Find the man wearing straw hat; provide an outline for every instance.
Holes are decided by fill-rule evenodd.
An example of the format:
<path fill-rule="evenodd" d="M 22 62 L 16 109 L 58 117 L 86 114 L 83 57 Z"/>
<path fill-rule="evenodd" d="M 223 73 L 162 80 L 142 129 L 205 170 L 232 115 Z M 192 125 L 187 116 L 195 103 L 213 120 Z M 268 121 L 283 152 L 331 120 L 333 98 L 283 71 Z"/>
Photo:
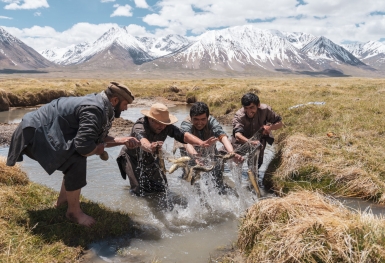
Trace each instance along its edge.
<path fill-rule="evenodd" d="M 217 139 L 213 137 L 203 141 L 190 133 L 181 130 L 173 124 L 177 122 L 177 118 L 169 113 L 168 109 L 163 103 L 154 103 L 149 110 L 142 110 L 143 117 L 137 120 L 132 129 L 130 136 L 136 137 L 141 143 L 140 149 L 131 149 L 125 146 L 123 147 L 117 160 L 123 179 L 129 178 L 132 193 L 140 196 L 144 196 L 152 193 L 165 192 L 167 185 L 167 180 L 163 171 L 161 171 L 159 164 L 159 158 L 155 159 L 154 155 L 162 146 L 165 139 L 169 136 L 182 143 L 187 143 L 204 147 L 207 147 L 215 143 Z"/>
<path fill-rule="evenodd" d="M 81 190 L 86 184 L 86 163 L 87 157 L 95 154 L 100 156 L 104 151 L 105 144 L 110 146 L 124 145 L 130 148 L 138 147 L 141 143 L 134 137 L 120 137 L 114 138 L 107 135 L 115 116 L 119 117 L 122 111 L 127 110 L 127 105 L 133 102 L 134 97 L 129 89 L 125 86 L 116 82 L 111 82 L 105 91 L 80 97 L 59 98 L 43 106 L 37 110 L 26 114 L 13 134 L 8 154 L 7 165 L 14 166 L 16 162 L 22 161 L 24 154 L 38 162 L 49 175 L 57 170 L 62 171 L 64 175 L 60 193 L 55 207 L 68 203 L 66 217 L 76 223 L 86 226 L 92 226 L 96 221 L 81 210 L 79 198 Z"/>

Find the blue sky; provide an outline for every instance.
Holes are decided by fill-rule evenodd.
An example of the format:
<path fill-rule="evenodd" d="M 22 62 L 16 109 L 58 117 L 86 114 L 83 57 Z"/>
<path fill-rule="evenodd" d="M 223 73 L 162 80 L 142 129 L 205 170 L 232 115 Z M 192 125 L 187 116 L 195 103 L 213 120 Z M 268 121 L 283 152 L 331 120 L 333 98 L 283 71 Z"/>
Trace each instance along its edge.
<path fill-rule="evenodd" d="M 64 47 L 86 41 L 92 42 L 113 26 L 128 26 L 130 33 L 136 36 L 153 36 L 157 37 L 172 33 L 192 37 L 199 35 L 208 30 L 248 24 L 252 24 L 262 29 L 276 29 L 282 31 L 309 33 L 318 36 L 322 35 L 339 44 L 355 41 L 363 42 L 385 40 L 385 0 L 244 0 L 72 0 L 0 0 L 0 25 L 10 33 L 38 51 L 48 48 L 59 47 Z"/>

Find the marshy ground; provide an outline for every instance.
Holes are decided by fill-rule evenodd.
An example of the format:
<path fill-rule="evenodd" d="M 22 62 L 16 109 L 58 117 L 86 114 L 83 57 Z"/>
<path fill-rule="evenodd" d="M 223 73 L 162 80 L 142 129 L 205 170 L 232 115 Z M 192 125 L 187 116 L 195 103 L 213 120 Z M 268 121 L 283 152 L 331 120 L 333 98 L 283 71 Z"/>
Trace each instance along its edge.
<path fill-rule="evenodd" d="M 369 218 L 361 214 L 349 214 L 337 204 L 323 199 L 322 194 L 328 194 L 336 196 L 352 196 L 371 200 L 381 204 L 385 203 L 385 154 L 384 150 L 385 140 L 385 79 L 351 78 L 238 78 L 221 79 L 166 80 L 142 79 L 113 79 L 125 84 L 134 92 L 136 99 L 148 103 L 161 98 L 178 103 L 205 101 L 210 107 L 211 113 L 223 123 L 230 123 L 235 111 L 241 107 L 240 99 L 245 92 L 253 92 L 260 96 L 261 102 L 271 105 L 275 111 L 282 116 L 285 127 L 275 133 L 278 152 L 266 175 L 267 182 L 276 193 L 284 198 L 278 200 L 266 200 L 259 202 L 249 210 L 248 221 L 243 221 L 240 230 L 238 246 L 238 255 L 240 262 L 253 262 L 257 259 L 271 261 L 276 255 L 271 252 L 271 247 L 281 247 L 281 262 L 297 262 L 290 254 L 309 262 L 324 262 L 349 261 L 346 249 L 351 249 L 351 262 L 356 262 L 357 258 L 367 259 L 371 262 L 382 262 L 385 258 L 379 234 L 385 221 L 378 218 Z M 1 87 L 8 96 L 9 106 L 27 106 L 44 103 L 57 96 L 80 95 L 103 90 L 111 80 L 103 79 L 15 79 L 0 79 Z M 314 205 L 309 201 L 307 206 L 330 218 L 325 221 L 313 220 L 314 216 L 303 212 L 293 204 L 293 210 L 287 211 L 279 210 L 283 203 L 303 199 L 314 200 Z M 35 238 L 34 232 L 24 224 L 28 219 L 27 215 L 17 226 L 9 223 L 15 221 L 10 212 L 0 217 L 1 223 L 6 228 L 22 227 L 24 232 L 12 234 L 20 240 L 27 238 Z M 0 260 L 17 259 L 15 249 L 21 247 L 20 243 L 14 247 L 9 234 L 0 245 Z M 15 201 L 4 195 L 7 184 L 0 183 L 1 211 L 7 211 L 3 204 L 13 205 Z M 310 227 L 297 232 L 288 232 L 289 227 L 298 227 L 290 223 L 308 218 Z M 329 243 L 328 235 L 342 237 L 335 242 L 346 239 L 351 240 L 349 248 L 340 244 Z M 301 254 L 302 245 L 313 246 L 315 252 L 310 255 Z M 264 214 L 262 204 L 287 217 L 276 214 Z M 234 253 L 219 260 L 223 262 L 234 262 Z M 336 223 L 346 220 L 353 220 L 349 226 L 341 227 Z M 252 222 L 258 225 L 251 226 L 255 231 L 243 231 Z M 81 255 L 80 248 L 70 258 L 77 258 Z M 3 131 L 12 130 L 11 126 L 2 124 Z M 51 256 L 50 261 L 64 261 L 59 257 Z M 367 233 L 375 233 L 368 239 L 362 239 Z M 320 233 L 310 238 L 307 233 Z M 269 241 L 269 246 L 263 244 L 264 240 Z M 296 246 L 284 246 L 284 244 L 296 244 Z M 19 186 L 11 191 L 20 191 Z M 257 228 L 260 223 L 265 229 Z M 315 104 L 310 102 L 323 102 L 323 104 Z M 284 236 L 277 233 L 289 233 Z M 319 247 L 314 244 L 324 244 Z"/>

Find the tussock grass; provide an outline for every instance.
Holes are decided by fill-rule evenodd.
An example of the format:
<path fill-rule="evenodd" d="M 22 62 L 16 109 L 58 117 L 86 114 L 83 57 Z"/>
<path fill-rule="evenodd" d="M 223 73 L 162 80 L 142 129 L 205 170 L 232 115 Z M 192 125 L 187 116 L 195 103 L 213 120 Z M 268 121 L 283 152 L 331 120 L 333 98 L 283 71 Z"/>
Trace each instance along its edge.
<path fill-rule="evenodd" d="M 276 190 L 282 193 L 291 188 L 317 189 L 337 195 L 372 199 L 384 204 L 385 198 L 385 184 L 377 172 L 373 171 L 369 172 L 366 166 L 354 159 L 347 159 L 341 156 L 341 148 L 333 147 L 334 141 L 339 138 L 317 137 L 308 137 L 302 134 L 296 134 L 287 137 L 281 143 L 281 162 L 279 168 L 274 172 L 273 180 L 276 184 Z M 351 152 L 359 150 L 356 149 L 350 149 Z"/>
<path fill-rule="evenodd" d="M 369 213 L 353 212 L 345 208 L 341 203 L 317 193 L 306 191 L 300 192 L 292 193 L 283 198 L 269 199 L 263 200 L 257 203 L 251 208 L 243 219 L 239 231 L 238 246 L 245 256 L 245 262 L 385 262 L 385 220 Z"/>
<path fill-rule="evenodd" d="M 9 167 L 5 166 L 4 160 L 0 160 L 0 258 L 0 262 L 75 262 L 80 260 L 83 252 L 91 242 L 117 236 L 122 237 L 140 232 L 135 222 L 130 219 L 129 215 L 119 212 L 110 210 L 101 205 L 82 199 L 82 209 L 97 220 L 96 225 L 91 228 L 87 228 L 74 224 L 65 218 L 66 206 L 58 209 L 53 207 L 53 203 L 57 199 L 58 193 L 48 188 L 28 181 L 27 175 L 17 167 Z"/>
<path fill-rule="evenodd" d="M 6 159 L 5 157 L 0 157 L 0 164 L 1 162 L 0 169 L 0 185 L 4 184 L 7 185 L 24 185 L 28 184 L 29 180 L 27 176 L 19 167 L 19 166 L 14 167 L 10 167 L 5 165 Z"/>

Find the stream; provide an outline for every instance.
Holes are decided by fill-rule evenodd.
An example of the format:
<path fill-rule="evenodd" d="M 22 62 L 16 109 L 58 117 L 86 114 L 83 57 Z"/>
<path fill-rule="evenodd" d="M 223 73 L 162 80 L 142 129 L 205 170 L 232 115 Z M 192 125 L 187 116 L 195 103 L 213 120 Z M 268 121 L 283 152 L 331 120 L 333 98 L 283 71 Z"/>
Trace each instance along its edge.
<path fill-rule="evenodd" d="M 187 182 L 180 179 L 181 169 L 168 176 L 168 181 L 170 193 L 167 199 L 173 209 L 160 209 L 157 204 L 146 198 L 133 196 L 129 191 L 129 181 L 122 179 L 115 160 L 120 151 L 121 147 L 107 148 L 110 159 L 104 163 L 98 156 L 92 156 L 87 158 L 87 184 L 81 192 L 84 197 L 95 202 L 99 202 L 112 209 L 129 213 L 131 218 L 142 225 L 143 234 L 139 237 L 135 237 L 129 240 L 111 240 L 90 244 L 90 257 L 93 262 L 150 262 L 157 259 L 163 262 L 184 262 L 188 263 L 207 262 L 210 257 L 218 248 L 227 246 L 236 241 L 237 235 L 238 220 L 242 215 L 254 202 L 258 201 L 256 195 L 249 190 L 241 187 L 241 181 L 238 176 L 234 176 L 230 165 L 225 168 L 225 181 L 236 190 L 236 194 L 221 195 L 215 190 L 211 181 L 204 178 L 198 181 L 199 185 L 199 191 Z M 20 165 L 27 174 L 31 181 L 38 183 L 59 191 L 62 179 L 62 172 L 56 172 L 50 176 L 42 169 L 38 163 L 25 156 Z M 0 112 L 0 122 L 15 123 L 20 122 L 23 115 L 32 109 L 14 109 L 8 112 Z M 169 108 L 170 112 L 178 118 L 177 127 L 184 120 L 189 113 L 189 106 L 182 105 Z M 143 116 L 140 112 L 145 107 L 133 107 L 122 113 L 121 117 L 135 122 L 139 118 Z M 167 138 L 162 150 L 170 157 L 174 142 L 172 138 Z M 266 164 L 274 155 L 274 147 L 268 147 L 265 152 Z M 6 156 L 9 148 L 0 148 L 0 155 Z M 231 134 L 231 126 L 222 126 L 227 133 Z M 166 160 L 166 169 L 172 165 Z M 264 164 L 261 170 L 266 169 Z"/>
<path fill-rule="evenodd" d="M 215 191 L 210 180 L 203 178 L 199 182 L 199 191 L 184 180 L 179 179 L 182 171 L 178 170 L 171 175 L 167 175 L 170 193 L 167 199 L 171 202 L 172 209 L 161 209 L 153 202 L 147 198 L 132 196 L 129 191 L 129 181 L 122 179 L 115 160 L 120 151 L 121 147 L 107 148 L 110 159 L 104 163 L 98 156 L 92 156 L 87 159 L 87 186 L 82 189 L 82 195 L 89 200 L 101 203 L 114 210 L 118 210 L 128 213 L 131 218 L 142 225 L 143 234 L 128 241 L 116 239 L 89 244 L 88 258 L 93 262 L 151 262 L 155 260 L 162 262 L 183 262 L 187 263 L 208 262 L 210 255 L 214 254 L 218 248 L 230 245 L 237 240 L 237 230 L 239 219 L 252 204 L 258 201 L 256 195 L 243 187 L 239 174 L 231 164 L 225 168 L 225 181 L 234 189 L 234 193 L 221 195 Z M 62 176 L 61 172 L 56 172 L 50 176 L 42 169 L 38 163 L 25 156 L 24 161 L 20 163 L 23 170 L 26 171 L 31 181 L 38 183 L 59 191 L 61 186 Z M 354 209 L 366 210 L 369 206 L 375 214 L 384 214 L 385 210 L 382 206 L 356 199 L 338 199 Z M 14 109 L 8 112 L 0 112 L 0 122 L 13 123 L 19 122 L 24 114 L 33 109 Z M 178 118 L 177 127 L 184 120 L 189 113 L 189 106 L 176 106 L 169 108 L 170 112 Z M 134 122 L 143 115 L 139 112 L 145 107 L 135 107 L 123 112 L 121 117 Z M 274 146 L 268 146 L 265 151 L 265 160 L 260 170 L 263 174 L 268 164 L 274 156 Z M 173 139 L 167 138 L 163 147 L 167 155 L 172 155 Z M 6 156 L 9 148 L 0 148 L 0 156 Z M 232 127 L 228 126 L 222 126 L 230 136 Z M 265 193 L 263 198 L 273 196 Z M 170 167 L 170 163 L 166 161 L 166 168 Z"/>

